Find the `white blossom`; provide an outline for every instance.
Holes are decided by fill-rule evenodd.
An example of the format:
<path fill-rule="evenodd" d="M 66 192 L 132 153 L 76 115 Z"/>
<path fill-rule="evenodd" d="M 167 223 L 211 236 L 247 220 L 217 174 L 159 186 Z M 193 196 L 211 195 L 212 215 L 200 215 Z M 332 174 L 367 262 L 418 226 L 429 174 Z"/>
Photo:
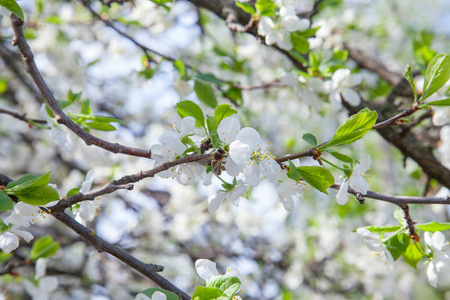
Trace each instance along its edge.
<path fill-rule="evenodd" d="M 281 48 L 287 50 L 291 50 L 293 47 L 290 34 L 296 31 L 303 31 L 309 28 L 311 22 L 307 19 L 301 19 L 295 15 L 295 12 L 286 8 L 283 5 L 280 9 L 280 16 L 276 23 L 269 17 L 262 17 L 259 22 L 258 34 L 265 36 L 265 40 L 267 45 L 277 44 Z"/>
<path fill-rule="evenodd" d="M 34 280 L 24 280 L 23 282 L 26 292 L 31 296 L 33 300 L 45 300 L 49 299 L 49 293 L 55 291 L 58 285 L 58 278 L 55 276 L 45 276 L 47 262 L 45 258 L 39 258 L 36 262 L 35 271 L 35 275 Z"/>
<path fill-rule="evenodd" d="M 445 242 L 445 237 L 443 233 L 438 231 L 431 236 L 429 232 L 425 232 L 424 236 L 425 238 L 425 242 L 432 251 L 432 258 L 429 262 L 426 274 L 429 282 L 433 287 L 437 287 L 438 275 L 437 273 L 450 270 L 450 246 L 448 242 Z"/>
<path fill-rule="evenodd" d="M 58 123 L 57 123 L 55 119 L 50 117 L 45 107 L 45 104 L 42 104 L 39 113 L 40 114 L 42 118 L 44 118 L 51 130 L 51 132 L 56 142 L 61 145 L 66 147 L 68 149 L 73 151 L 74 149 L 74 142 L 67 127 L 63 126 Z"/>
<path fill-rule="evenodd" d="M 134 300 L 150 300 L 148 299 L 155 300 L 166 300 L 167 298 L 167 297 L 164 293 L 157 291 L 153 293 L 151 298 L 147 296 L 144 294 L 140 293 L 136 296 Z"/>
<path fill-rule="evenodd" d="M 361 100 L 359 94 L 352 88 L 361 83 L 363 77 L 359 74 L 351 74 L 351 71 L 348 69 L 338 69 L 333 73 L 331 80 L 324 83 L 324 87 L 325 91 L 329 93 L 329 99 L 331 103 L 335 109 L 340 109 L 342 106 L 342 98 L 352 106 L 356 106 L 360 104 Z"/>
<path fill-rule="evenodd" d="M 243 172 L 244 178 L 243 176 L 244 183 L 252 185 L 258 185 L 260 180 L 260 175 L 267 176 L 270 182 L 275 182 L 278 178 L 278 174 L 281 169 L 278 163 L 274 160 L 274 156 L 269 151 L 269 142 L 263 145 L 260 135 L 254 128 L 247 127 L 240 130 L 235 140 L 230 145 L 229 155 L 236 164 L 244 168 Z"/>
<path fill-rule="evenodd" d="M 195 268 L 199 276 L 206 281 L 207 284 L 211 279 L 212 279 L 218 276 L 221 276 L 217 270 L 216 263 L 207 259 L 198 259 L 195 263 Z M 224 275 L 230 276 L 233 277 L 238 277 L 241 282 L 241 286 L 243 282 L 242 274 L 241 276 L 241 274 L 237 268 L 233 267 L 229 267 L 228 266 L 227 271 Z"/>
<path fill-rule="evenodd" d="M 93 201 L 82 201 L 79 206 L 78 212 L 75 217 L 76 220 L 85 226 L 87 221 L 93 221 L 97 214 L 97 210 L 100 204 L 101 203 L 97 200 Z M 81 185 L 80 193 L 86 193 L 90 191 L 92 184 L 94 176 L 94 172 L 95 171 L 91 170 L 87 172 L 85 180 Z"/>
<path fill-rule="evenodd" d="M 297 202 L 300 198 L 300 194 L 304 186 L 303 184 L 292 179 L 287 176 L 287 170 L 281 170 L 279 174 L 277 193 L 284 207 L 288 211 L 292 211 L 294 208 L 296 200 Z"/>
<path fill-rule="evenodd" d="M 341 185 L 336 197 L 338 204 L 343 205 L 348 201 L 348 193 L 347 193 L 349 185 L 357 192 L 362 194 L 366 194 L 370 186 L 368 182 L 364 179 L 365 173 L 370 168 L 371 162 L 369 156 L 364 156 L 360 161 L 360 163 L 354 166 L 352 175 L 344 182 Z"/>
<path fill-rule="evenodd" d="M 222 202 L 226 199 L 228 199 L 234 202 L 236 202 L 241 196 L 245 194 L 248 188 L 244 185 L 242 185 L 242 182 L 238 182 L 237 186 L 236 186 L 232 189 L 229 191 L 222 191 L 220 192 L 216 195 L 211 196 L 208 200 L 209 204 L 209 212 L 213 213 L 214 212 L 218 210 Z"/>
<path fill-rule="evenodd" d="M 392 271 L 393 269 L 394 260 L 391 254 L 384 243 L 380 239 L 380 237 L 374 234 L 366 228 L 358 228 L 356 232 L 358 233 L 366 244 L 368 248 L 376 254 L 379 260 L 381 260 L 386 266 L 388 271 Z"/>

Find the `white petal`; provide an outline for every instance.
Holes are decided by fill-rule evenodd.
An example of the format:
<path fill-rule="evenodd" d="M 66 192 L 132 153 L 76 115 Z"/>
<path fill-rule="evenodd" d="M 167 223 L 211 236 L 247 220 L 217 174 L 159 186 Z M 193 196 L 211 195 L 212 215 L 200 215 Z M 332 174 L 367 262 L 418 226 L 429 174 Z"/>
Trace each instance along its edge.
<path fill-rule="evenodd" d="M 354 173 L 359 174 L 363 174 L 367 171 L 368 171 L 371 165 L 371 163 L 370 156 L 366 155 L 360 160 L 360 163 L 355 166 L 354 169 Z"/>
<path fill-rule="evenodd" d="M 195 125 L 196 122 L 194 118 L 189 116 L 184 118 L 181 121 L 180 127 L 179 129 L 181 130 L 180 135 L 182 137 L 184 137 L 189 134 L 193 134 L 194 133 Z"/>
<path fill-rule="evenodd" d="M 17 226 L 14 226 L 14 227 L 10 229 L 12 233 L 20 237 L 21 237 L 27 242 L 31 241 L 33 239 L 33 235 L 27 231 L 19 230 L 15 228 Z"/>
<path fill-rule="evenodd" d="M 356 91 L 351 88 L 343 88 L 341 91 L 344 100 L 352 106 L 357 106 L 361 103 L 361 99 L 359 95 Z"/>
<path fill-rule="evenodd" d="M 347 181 L 343 183 L 342 183 L 340 188 L 338 192 L 336 197 L 337 201 L 338 204 L 343 205 L 347 203 L 348 199 L 348 192 L 347 194 L 348 188 L 348 183 Z"/>
<path fill-rule="evenodd" d="M 434 263 L 431 261 L 428 266 L 426 273 L 427 274 L 427 278 L 430 284 L 431 285 L 436 288 L 437 286 L 437 284 L 438 276 L 434 267 Z"/>
<path fill-rule="evenodd" d="M 342 107 L 341 98 L 340 92 L 336 90 L 336 91 L 331 92 L 331 95 L 330 93 L 329 98 L 330 102 L 335 109 L 338 110 Z"/>
<path fill-rule="evenodd" d="M 264 159 L 262 160 L 261 160 L 259 165 L 260 167 L 261 175 L 263 176 L 267 176 L 270 182 L 276 183 L 277 182 L 279 173 L 281 169 L 280 165 L 274 160 L 272 159 Z"/>
<path fill-rule="evenodd" d="M 273 20 L 269 17 L 262 17 L 259 22 L 258 25 L 258 34 L 262 35 L 263 36 L 267 35 L 268 33 L 272 31 L 273 27 L 275 26 Z"/>
<path fill-rule="evenodd" d="M 150 300 L 151 298 L 150 299 L 147 295 L 140 293 L 139 294 L 138 293 L 134 299 L 135 300 Z"/>
<path fill-rule="evenodd" d="M 333 86 L 337 86 L 349 76 L 351 72 L 349 69 L 337 69 L 332 76 Z"/>
<path fill-rule="evenodd" d="M 343 83 L 343 85 L 347 86 L 348 87 L 352 87 L 360 84 L 362 80 L 362 75 L 360 74 L 350 74 L 350 75 L 346 77 Z"/>
<path fill-rule="evenodd" d="M 294 32 L 302 28 L 302 24 L 300 18 L 299 18 L 296 16 L 288 16 L 286 17 L 281 19 L 280 25 L 285 28 L 288 32 Z"/>
<path fill-rule="evenodd" d="M 285 50 L 291 50 L 293 47 L 292 40 L 291 42 L 291 37 L 289 32 L 280 32 L 278 37 L 278 41 L 276 42 L 279 47 Z"/>
<path fill-rule="evenodd" d="M 437 231 L 433 234 L 432 239 L 432 245 L 438 250 L 442 250 L 442 248 L 445 244 L 445 237 L 443 233 L 439 231 Z"/>
<path fill-rule="evenodd" d="M 251 150 L 255 150 L 261 147 L 261 138 L 258 132 L 253 128 L 249 127 L 244 127 L 246 128 L 241 129 L 237 135 L 236 139 L 248 145 L 253 149 Z"/>
<path fill-rule="evenodd" d="M 178 173 L 176 176 L 178 182 L 184 185 L 189 185 L 194 183 L 196 178 L 195 174 L 189 165 L 185 164 L 183 165 L 178 166 Z"/>
<path fill-rule="evenodd" d="M 290 16 L 295 16 L 295 12 L 292 10 L 288 9 L 284 6 L 281 6 L 280 11 L 280 17 L 283 19 Z"/>
<path fill-rule="evenodd" d="M 218 272 L 216 267 L 216 263 L 206 259 L 198 259 L 195 263 L 195 268 L 199 276 L 207 282 L 210 278 L 216 276 L 220 275 Z"/>
<path fill-rule="evenodd" d="M 244 170 L 244 174 L 243 181 L 247 184 L 255 186 L 259 184 L 260 180 L 260 169 L 259 165 L 255 162 L 251 162 Z"/>
<path fill-rule="evenodd" d="M 239 141 L 241 140 L 235 140 L 237 141 L 233 141 L 230 145 L 230 149 L 229 154 L 231 158 L 236 164 L 241 165 L 245 164 L 250 158 L 254 151 L 249 144 Z"/>
<path fill-rule="evenodd" d="M 425 232 L 424 235 L 424 239 L 426 244 L 430 246 L 433 246 L 433 241 L 431 237 L 430 232 Z"/>
<path fill-rule="evenodd" d="M 153 294 L 151 299 L 154 300 L 165 300 L 167 299 L 166 295 L 158 291 L 157 291 L 154 293 Z"/>
<path fill-rule="evenodd" d="M 4 232 L 4 233 L 0 235 L 0 249 L 6 254 L 7 254 L 19 247 L 19 240 L 17 236 L 10 232 Z"/>
<path fill-rule="evenodd" d="M 237 177 L 242 171 L 242 168 L 238 165 L 229 157 L 230 158 L 227 158 L 225 163 L 224 165 L 228 174 L 233 177 Z"/>
<path fill-rule="evenodd" d="M 281 201 L 284 207 L 287 211 L 292 211 L 294 209 L 295 205 L 293 200 L 292 197 L 287 197 L 283 199 L 281 199 Z"/>
<path fill-rule="evenodd" d="M 45 276 L 47 264 L 47 260 L 44 258 L 40 258 L 36 261 L 35 268 L 35 278 L 41 278 L 44 276 Z"/>
<path fill-rule="evenodd" d="M 55 290 L 58 286 L 58 278 L 55 276 L 46 276 L 40 280 L 39 285 L 40 289 L 45 291 L 48 293 L 49 293 Z"/>
<path fill-rule="evenodd" d="M 211 213 L 213 213 L 218 210 L 223 200 L 226 198 L 227 194 L 228 193 L 221 192 L 220 193 L 214 196 L 209 197 L 208 202 L 209 200 L 209 206 L 208 211 Z"/>
<path fill-rule="evenodd" d="M 245 194 L 247 190 L 247 186 L 241 185 L 240 186 L 236 186 L 229 194 L 228 197 L 231 201 L 235 201 L 236 200 L 244 194 Z"/>
<path fill-rule="evenodd" d="M 93 183 L 94 170 L 91 170 L 87 172 L 85 180 L 82 184 L 81 188 L 81 192 L 83 193 L 87 193 L 91 189 L 92 181 Z"/>
<path fill-rule="evenodd" d="M 265 43 L 268 45 L 278 44 L 280 42 L 281 38 L 280 34 L 276 31 L 271 31 L 267 33 L 265 37 Z"/>
<path fill-rule="evenodd" d="M 234 116 L 230 116 L 222 120 L 219 125 L 217 131 L 219 138 L 225 145 L 229 144 L 236 139 L 237 133 L 239 132 L 240 128 L 240 123 L 238 118 Z"/>
<path fill-rule="evenodd" d="M 365 194 L 366 194 L 369 188 L 370 188 L 370 184 L 365 180 L 363 176 L 359 175 L 352 175 L 350 178 L 349 183 L 354 190 L 360 193 Z"/>
<path fill-rule="evenodd" d="M 87 221 L 93 221 L 95 217 L 97 212 L 97 208 L 95 203 L 93 202 L 95 201 L 82 201 L 79 208 L 80 217 Z"/>

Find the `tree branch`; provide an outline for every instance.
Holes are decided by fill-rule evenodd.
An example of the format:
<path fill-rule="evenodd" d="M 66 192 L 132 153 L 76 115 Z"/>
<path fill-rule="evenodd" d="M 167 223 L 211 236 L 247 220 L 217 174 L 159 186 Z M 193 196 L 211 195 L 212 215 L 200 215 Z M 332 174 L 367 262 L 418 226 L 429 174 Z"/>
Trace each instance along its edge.
<path fill-rule="evenodd" d="M 27 70 L 30 74 L 39 89 L 47 104 L 55 116 L 57 122 L 66 126 L 77 135 L 88 145 L 95 145 L 111 152 L 149 158 L 151 157 L 151 151 L 124 146 L 117 143 L 111 143 L 91 135 L 81 128 L 69 118 L 67 116 L 58 105 L 51 91 L 42 77 L 34 61 L 33 53 L 27 43 L 22 30 L 23 21 L 13 14 L 11 16 L 12 25 L 14 33 L 13 45 L 17 45 L 20 51 Z"/>
<path fill-rule="evenodd" d="M 45 120 L 33 119 L 25 118 L 26 114 L 21 114 L 15 113 L 15 112 L 0 108 L 0 115 L 1 113 L 10 115 L 15 118 L 26 122 L 30 125 L 32 125 L 31 121 L 32 122 L 40 124 L 46 124 L 46 122 Z"/>

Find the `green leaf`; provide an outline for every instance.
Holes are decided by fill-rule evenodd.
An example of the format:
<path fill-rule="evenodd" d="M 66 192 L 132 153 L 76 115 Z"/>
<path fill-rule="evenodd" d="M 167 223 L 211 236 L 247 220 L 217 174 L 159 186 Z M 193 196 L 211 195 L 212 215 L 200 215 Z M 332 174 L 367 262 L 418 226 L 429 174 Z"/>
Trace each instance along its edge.
<path fill-rule="evenodd" d="M 59 200 L 60 198 L 58 193 L 55 189 L 50 186 L 44 186 L 39 189 L 34 191 L 26 192 L 15 193 L 14 195 L 18 197 L 18 199 L 28 204 L 35 205 L 45 205 L 50 202 L 52 201 Z"/>
<path fill-rule="evenodd" d="M 11 258 L 12 258 L 14 254 L 12 253 L 14 252 L 11 252 L 7 254 L 4 254 L 6 253 L 0 251 L 0 264 L 2 264 L 7 261 Z"/>
<path fill-rule="evenodd" d="M 303 140 L 310 144 L 314 146 L 317 146 L 317 140 L 315 136 L 314 135 L 310 133 L 307 133 L 302 136 L 302 138 Z"/>
<path fill-rule="evenodd" d="M 248 3 L 244 3 L 237 1 L 236 0 L 236 5 L 244 11 L 249 14 L 252 15 L 256 14 L 256 12 L 254 8 Z"/>
<path fill-rule="evenodd" d="M 423 257 L 423 251 L 421 246 L 420 243 L 412 242 L 403 253 L 402 256 L 405 262 L 407 263 L 414 268 L 416 268 L 417 264 Z"/>
<path fill-rule="evenodd" d="M 66 198 L 70 198 L 69 197 L 76 194 L 80 192 L 80 188 L 74 188 L 72 189 L 67 193 Z"/>
<path fill-rule="evenodd" d="M 293 32 L 295 33 L 291 33 L 291 41 L 293 45 L 293 49 L 302 54 L 304 54 L 308 53 L 309 49 L 309 43 L 306 38 L 299 33 L 297 32 Z"/>
<path fill-rule="evenodd" d="M 217 106 L 214 112 L 214 115 L 218 123 L 219 123 L 224 119 L 237 113 L 237 111 L 230 106 L 232 105 L 226 104 L 222 104 L 218 106 Z"/>
<path fill-rule="evenodd" d="M 204 117 L 203 113 L 201 109 L 198 105 L 191 101 L 187 100 L 177 103 L 177 111 L 181 118 L 183 118 L 189 116 L 193 117 L 196 121 L 196 126 L 199 127 L 204 127 Z"/>
<path fill-rule="evenodd" d="M 84 123 L 84 125 L 90 128 L 95 130 L 108 131 L 113 131 L 117 129 L 112 125 L 110 123 L 104 122 L 88 122 Z"/>
<path fill-rule="evenodd" d="M 430 61 L 426 70 L 425 75 L 425 80 L 422 95 L 420 99 L 424 100 L 429 97 L 437 91 L 449 80 L 450 76 L 450 55 L 444 54 L 438 54 Z"/>
<path fill-rule="evenodd" d="M 12 194 L 27 193 L 35 191 L 45 186 L 49 183 L 50 179 L 50 171 L 40 177 L 33 175 L 26 175 L 18 180 L 16 181 L 10 182 L 4 190 L 8 194 Z"/>
<path fill-rule="evenodd" d="M 241 105 L 243 102 L 242 94 L 242 90 L 238 88 L 234 87 L 230 85 L 229 89 L 225 92 L 225 97 L 229 98 L 231 100 L 237 105 Z"/>
<path fill-rule="evenodd" d="M 217 106 L 217 101 L 214 90 L 211 85 L 202 80 L 197 80 L 196 78 L 194 86 L 194 91 L 196 92 L 198 99 L 208 106 L 214 108 Z"/>
<path fill-rule="evenodd" d="M 327 152 L 337 159 L 344 162 L 349 163 L 354 163 L 355 161 L 352 157 L 348 156 L 333 150 L 329 149 L 327 149 L 326 152 Z"/>
<path fill-rule="evenodd" d="M 217 129 L 219 124 L 216 117 L 208 117 L 207 122 L 208 132 L 209 130 L 210 134 L 213 132 L 217 132 Z"/>
<path fill-rule="evenodd" d="M 256 12 L 258 15 L 263 16 L 271 16 L 275 14 L 277 9 L 277 5 L 274 0 L 257 0 L 255 4 Z"/>
<path fill-rule="evenodd" d="M 388 249 L 392 255 L 395 261 L 396 260 L 405 252 L 405 251 L 411 243 L 411 239 L 409 239 L 408 235 L 404 233 L 399 233 L 401 234 L 396 234 L 391 237 L 386 241 L 386 245 Z"/>
<path fill-rule="evenodd" d="M 13 209 L 13 203 L 11 199 L 6 193 L 1 190 L 0 191 L 0 212 Z"/>
<path fill-rule="evenodd" d="M 0 0 L 0 6 L 2 6 L 4 7 L 12 13 L 19 17 L 22 21 L 24 20 L 24 16 L 23 12 L 21 8 L 15 0 Z"/>
<path fill-rule="evenodd" d="M 230 300 L 232 299 L 232 298 L 236 293 L 239 289 L 241 285 L 241 282 L 238 277 L 228 276 L 229 275 L 224 275 L 222 276 L 218 276 L 211 278 L 207 284 L 207 287 L 211 287 L 220 289 L 225 294 L 229 297 Z"/>
<path fill-rule="evenodd" d="M 372 127 L 375 123 L 378 116 L 376 111 L 360 111 L 360 112 L 350 117 L 345 123 L 340 126 L 334 135 L 330 142 L 329 142 L 318 149 L 323 149 L 335 146 L 350 144 L 362 138 Z"/>
<path fill-rule="evenodd" d="M 328 194 L 326 190 L 328 188 L 334 183 L 334 178 L 329 170 L 322 167 L 316 166 L 300 166 L 302 167 L 297 167 L 297 171 L 302 179 L 323 193 Z"/>
<path fill-rule="evenodd" d="M 300 180 L 300 175 L 296 167 L 292 162 L 291 160 L 288 160 L 289 164 L 289 169 L 287 173 L 287 176 L 297 182 Z"/>
<path fill-rule="evenodd" d="M 37 238 L 33 244 L 30 255 L 30 259 L 34 261 L 35 261 L 39 258 L 41 258 L 50 257 L 54 255 L 60 247 L 60 243 L 53 240 L 51 236 L 48 235 Z"/>
<path fill-rule="evenodd" d="M 90 115 L 92 115 L 92 110 L 90 106 L 90 102 L 89 99 L 87 99 L 83 101 L 81 107 L 81 114 Z"/>
<path fill-rule="evenodd" d="M 368 230 L 372 232 L 382 233 L 391 232 L 395 232 L 401 229 L 402 227 L 398 225 L 394 225 L 396 226 L 374 226 L 364 227 Z"/>
<path fill-rule="evenodd" d="M 406 79 L 409 83 L 413 91 L 414 95 L 414 102 L 416 102 L 417 98 L 417 93 L 415 85 L 411 68 L 408 64 L 406 67 L 405 73 L 405 77 Z"/>
<path fill-rule="evenodd" d="M 204 81 L 208 83 L 219 85 L 223 83 L 214 75 L 210 73 L 200 73 L 195 76 L 195 79 L 200 79 L 198 80 Z"/>
<path fill-rule="evenodd" d="M 339 48 L 335 48 L 333 54 L 332 59 L 335 60 L 346 61 L 348 57 L 348 50 L 340 50 Z"/>
<path fill-rule="evenodd" d="M 427 105 L 432 106 L 443 107 L 450 106 L 450 98 L 445 99 L 441 100 L 433 101 L 426 103 Z"/>
<path fill-rule="evenodd" d="M 173 63 L 174 68 L 177 70 L 182 78 L 183 79 L 187 79 L 187 70 L 185 65 L 183 61 L 176 59 Z"/>
<path fill-rule="evenodd" d="M 150 288 L 140 292 L 141 293 L 151 298 L 156 291 L 160 292 L 166 295 L 167 299 L 168 300 L 179 300 L 179 297 L 175 294 L 169 291 L 165 290 L 161 288 L 156 287 L 154 288 Z"/>
<path fill-rule="evenodd" d="M 450 223 L 442 223 L 434 222 L 430 222 L 428 223 L 427 223 L 416 225 L 416 229 L 417 228 L 423 231 L 434 232 L 438 231 L 449 230 L 450 228 Z"/>
<path fill-rule="evenodd" d="M 208 287 L 199 286 L 194 293 L 191 299 L 196 300 L 227 300 L 229 299 L 225 293 L 219 289 L 218 288 Z"/>

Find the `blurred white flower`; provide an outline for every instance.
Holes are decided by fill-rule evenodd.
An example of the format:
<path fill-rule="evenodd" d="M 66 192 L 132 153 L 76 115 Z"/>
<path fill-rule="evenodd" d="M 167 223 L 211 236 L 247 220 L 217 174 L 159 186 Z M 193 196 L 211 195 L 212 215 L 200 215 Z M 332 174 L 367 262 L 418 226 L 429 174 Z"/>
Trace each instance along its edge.
<path fill-rule="evenodd" d="M 393 270 L 394 259 L 393 259 L 392 255 L 388 250 L 386 246 L 380 239 L 380 237 L 374 234 L 366 228 L 358 228 L 356 232 L 358 233 L 366 244 L 368 248 L 376 254 L 379 260 L 381 260 L 386 266 L 389 272 Z"/>
<path fill-rule="evenodd" d="M 370 186 L 370 184 L 364 179 L 365 173 L 369 169 L 371 164 L 370 157 L 366 155 L 360 161 L 360 163 L 355 165 L 353 169 L 353 173 L 351 175 L 346 181 L 342 183 L 336 197 L 338 204 L 343 205 L 348 201 L 348 192 L 347 194 L 349 184 L 356 191 L 362 194 L 366 194 Z"/>
<path fill-rule="evenodd" d="M 244 183 L 252 185 L 258 185 L 260 180 L 260 175 L 267 176 L 270 182 L 276 182 L 278 178 L 278 174 L 281 169 L 278 163 L 274 160 L 274 156 L 269 152 L 268 148 L 269 142 L 263 147 L 260 135 L 255 129 L 248 127 L 245 128 L 241 129 L 237 135 L 236 140 L 231 143 L 230 146 L 229 154 L 232 160 L 238 165 L 244 168 L 243 172 L 244 178 L 243 177 Z"/>
<path fill-rule="evenodd" d="M 295 15 L 295 12 L 286 8 L 283 5 L 280 9 L 280 17 L 275 24 L 271 17 L 262 17 L 259 22 L 258 34 L 265 36 L 265 40 L 267 45 L 277 44 L 281 48 L 286 50 L 290 50 L 294 47 L 291 41 L 291 32 L 299 31 L 303 31 L 309 28 L 311 22 L 307 19 L 301 19 Z"/>
<path fill-rule="evenodd" d="M 58 285 L 58 278 L 55 276 L 45 276 L 47 262 L 45 258 L 39 258 L 36 262 L 35 271 L 35 275 L 34 280 L 24 280 L 23 282 L 26 292 L 31 296 L 33 300 L 45 300 L 49 299 L 49 293 L 55 291 Z"/>
<path fill-rule="evenodd" d="M 342 98 L 352 106 L 356 106 L 360 104 L 361 100 L 359 94 L 352 88 L 361 83 L 363 77 L 359 74 L 351 74 L 351 71 L 348 69 L 337 69 L 332 76 L 331 81 L 325 81 L 324 86 L 325 91 L 329 93 L 329 99 L 331 103 L 335 109 L 340 109 L 342 106 Z"/>
<path fill-rule="evenodd" d="M 195 263 L 195 268 L 199 276 L 206 281 L 207 284 L 211 279 L 212 279 L 218 276 L 221 276 L 217 270 L 216 265 L 216 263 L 211 261 L 207 259 L 198 259 Z M 243 278 L 241 274 L 237 268 L 233 267 L 229 267 L 228 266 L 227 271 L 224 275 L 234 277 L 238 277 L 241 282 L 241 287 L 243 283 Z"/>
<path fill-rule="evenodd" d="M 42 104 L 39 113 L 41 116 L 46 121 L 48 126 L 50 127 L 51 131 L 52 134 L 57 143 L 61 145 L 66 147 L 67 149 L 72 150 L 74 149 L 74 142 L 70 134 L 70 130 L 66 127 L 57 123 L 55 119 L 50 117 L 45 107 L 45 104 Z"/>
<path fill-rule="evenodd" d="M 80 203 L 78 212 L 75 217 L 76 220 L 85 226 L 87 221 L 93 221 L 97 214 L 97 210 L 101 202 L 97 200 L 92 200 L 90 201 L 83 201 Z M 91 188 L 94 176 L 94 169 L 87 172 L 85 180 L 82 184 L 80 192 L 85 193 L 89 192 Z"/>
<path fill-rule="evenodd" d="M 155 292 L 154 292 L 151 298 L 147 296 L 146 295 L 141 293 L 137 294 L 137 295 L 134 300 L 150 300 L 148 299 L 155 300 L 166 300 L 167 298 L 165 294 L 161 292 L 157 291 Z"/>
<path fill-rule="evenodd" d="M 304 186 L 305 185 L 292 179 L 287 176 L 287 171 L 282 169 L 279 174 L 278 182 L 277 193 L 284 207 L 288 211 L 292 211 L 295 205 L 295 201 L 300 200 L 300 194 Z"/>
<path fill-rule="evenodd" d="M 424 236 L 425 238 L 425 242 L 432 251 L 433 258 L 429 261 L 427 270 L 426 274 L 429 282 L 433 287 L 437 287 L 438 273 L 444 271 L 450 271 L 450 246 L 448 242 L 445 242 L 445 235 L 441 232 L 437 231 L 431 236 L 429 232 L 425 232 Z"/>
<path fill-rule="evenodd" d="M 234 202 L 236 202 L 241 196 L 245 194 L 248 188 L 248 187 L 242 184 L 242 182 L 238 182 L 238 183 L 232 190 L 228 191 L 221 191 L 216 195 L 210 196 L 208 200 L 209 204 L 209 209 L 208 209 L 210 213 L 217 211 L 221 204 L 225 199 L 228 199 Z"/>

